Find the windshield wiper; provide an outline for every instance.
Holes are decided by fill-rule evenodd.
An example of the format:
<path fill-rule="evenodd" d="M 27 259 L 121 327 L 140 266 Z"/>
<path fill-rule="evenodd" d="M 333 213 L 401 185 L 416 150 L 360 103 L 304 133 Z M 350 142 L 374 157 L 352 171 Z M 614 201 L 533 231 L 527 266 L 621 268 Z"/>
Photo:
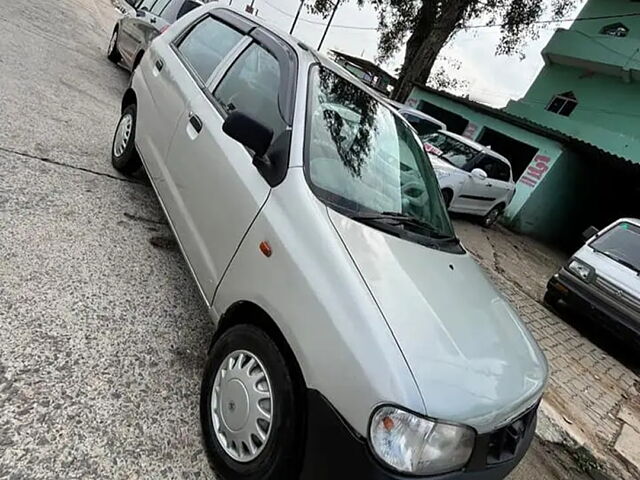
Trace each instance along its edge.
<path fill-rule="evenodd" d="M 637 266 L 610 252 L 605 251 L 604 254 L 613 260 L 630 269 L 635 272 L 636 272 L 637 275 L 640 275 L 640 268 Z"/>
<path fill-rule="evenodd" d="M 435 227 L 426 221 L 405 213 L 397 212 L 374 212 L 372 213 L 354 213 L 349 215 L 353 220 L 370 221 L 384 220 L 393 221 L 402 224 L 411 224 L 426 229 L 429 233 L 431 237 L 444 240 L 453 240 L 457 241 L 456 237 L 439 232 Z"/>

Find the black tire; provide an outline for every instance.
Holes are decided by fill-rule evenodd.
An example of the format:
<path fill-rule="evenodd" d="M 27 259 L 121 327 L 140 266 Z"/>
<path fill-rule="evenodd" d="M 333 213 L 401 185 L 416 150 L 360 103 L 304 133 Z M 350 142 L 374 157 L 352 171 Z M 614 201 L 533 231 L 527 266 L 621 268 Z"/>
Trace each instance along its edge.
<path fill-rule="evenodd" d="M 483 227 L 487 228 L 491 228 L 497 221 L 500 217 L 502 213 L 503 209 L 503 205 L 497 205 L 483 217 L 480 222 Z"/>
<path fill-rule="evenodd" d="M 452 200 L 453 196 L 453 192 L 448 189 L 444 189 L 446 190 L 442 190 L 442 194 L 446 208 L 448 209 L 450 207 Z"/>
<path fill-rule="evenodd" d="M 547 290 L 544 295 L 543 300 L 544 304 L 552 308 L 556 308 L 559 299 L 558 295 L 554 292 Z"/>
<path fill-rule="evenodd" d="M 206 363 L 201 389 L 200 414 L 204 444 L 210 464 L 220 477 L 225 480 L 293 480 L 299 477 L 302 451 L 300 447 L 303 442 L 302 428 L 304 417 L 302 407 L 303 403 L 296 392 L 295 383 L 285 358 L 275 342 L 262 330 L 251 325 L 238 325 L 227 330 L 215 341 Z M 269 377 L 273 397 L 271 430 L 263 449 L 256 458 L 246 463 L 239 462 L 226 452 L 217 437 L 213 421 L 211 401 L 216 374 L 227 356 L 239 349 L 249 352 L 260 360 Z"/>
<path fill-rule="evenodd" d="M 117 45 L 119 30 L 115 29 L 113 32 L 109 45 L 107 52 L 107 57 L 112 63 L 118 64 L 121 60 L 121 55 L 118 49 Z"/>
<path fill-rule="evenodd" d="M 111 150 L 112 164 L 115 169 L 126 174 L 131 174 L 139 170 L 142 164 L 135 146 L 135 136 L 136 128 L 137 108 L 135 104 L 131 104 L 124 109 L 115 132 Z M 118 134 L 122 123 L 128 115 L 132 121 L 126 143 L 123 148 L 118 149 L 116 143 L 119 139 Z"/>

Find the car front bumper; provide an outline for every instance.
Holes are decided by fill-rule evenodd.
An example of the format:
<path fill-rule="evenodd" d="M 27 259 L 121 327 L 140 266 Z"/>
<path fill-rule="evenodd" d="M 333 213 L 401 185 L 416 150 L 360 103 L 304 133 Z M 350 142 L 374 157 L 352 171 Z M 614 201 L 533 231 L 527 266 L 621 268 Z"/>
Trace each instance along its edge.
<path fill-rule="evenodd" d="M 522 416 L 524 428 L 521 429 L 515 448 L 501 461 L 491 456 L 491 450 L 496 448 L 497 433 L 478 435 L 471 459 L 465 469 L 445 474 L 426 477 L 398 474 L 387 469 L 372 455 L 366 440 L 356 433 L 325 398 L 316 390 L 308 390 L 307 439 L 301 480 L 408 480 L 412 479 L 447 480 L 499 480 L 505 478 L 518 464 L 528 449 L 535 433 L 537 406 Z"/>
<path fill-rule="evenodd" d="M 547 290 L 555 297 L 560 299 L 574 311 L 591 319 L 605 327 L 616 330 L 634 334 L 635 338 L 640 340 L 640 312 L 635 312 L 623 305 L 621 301 L 612 297 L 595 286 L 584 282 L 563 268 L 549 280 Z"/>

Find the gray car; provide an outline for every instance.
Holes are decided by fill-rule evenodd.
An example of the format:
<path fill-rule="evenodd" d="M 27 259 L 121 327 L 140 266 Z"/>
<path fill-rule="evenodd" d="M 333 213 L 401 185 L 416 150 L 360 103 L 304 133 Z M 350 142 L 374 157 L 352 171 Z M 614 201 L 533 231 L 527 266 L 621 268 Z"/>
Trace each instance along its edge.
<path fill-rule="evenodd" d="M 165 30 L 175 21 L 190 11 L 202 5 L 203 1 L 195 0 L 127 0 L 122 3 L 123 15 L 115 25 L 107 51 L 107 56 L 112 62 L 125 66 L 128 70 L 133 71 L 139 63 L 151 41 Z"/>
<path fill-rule="evenodd" d="M 144 167 L 217 329 L 204 368 L 200 402 L 203 441 L 220 480 L 327 480 L 358 479 L 501 480 L 514 468 L 526 452 L 535 431 L 536 414 L 547 377 L 547 362 L 529 332 L 457 239 L 443 202 L 438 181 L 418 136 L 409 124 L 348 71 L 258 18 L 208 4 L 185 15 L 152 43 L 127 87 L 112 147 L 112 165 L 125 174 Z"/>

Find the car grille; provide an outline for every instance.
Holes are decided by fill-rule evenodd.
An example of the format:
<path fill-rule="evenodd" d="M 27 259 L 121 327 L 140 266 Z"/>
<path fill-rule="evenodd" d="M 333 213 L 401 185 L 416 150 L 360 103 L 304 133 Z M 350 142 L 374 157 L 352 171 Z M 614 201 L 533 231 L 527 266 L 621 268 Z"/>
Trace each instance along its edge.
<path fill-rule="evenodd" d="M 615 301 L 640 314 L 640 299 L 636 298 L 630 294 L 617 287 L 608 281 L 599 276 L 597 276 L 594 282 L 595 286 L 602 292 Z"/>
<path fill-rule="evenodd" d="M 513 460 L 521 451 L 524 441 L 530 437 L 531 429 L 535 428 L 538 405 L 536 405 L 530 409 L 509 424 L 495 431 L 481 435 L 476 438 L 476 442 L 472 456 L 466 470 L 472 471 L 480 470 Z"/>

